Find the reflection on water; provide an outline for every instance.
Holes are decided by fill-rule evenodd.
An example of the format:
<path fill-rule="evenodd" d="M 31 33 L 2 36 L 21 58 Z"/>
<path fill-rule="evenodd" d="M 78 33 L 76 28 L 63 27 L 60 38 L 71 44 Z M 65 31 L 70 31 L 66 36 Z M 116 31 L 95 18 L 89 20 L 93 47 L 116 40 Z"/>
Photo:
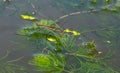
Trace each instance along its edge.
<path fill-rule="evenodd" d="M 82 3 L 80 7 L 74 0 L 72 1 L 74 2 L 70 1 L 71 5 L 70 6 L 67 0 L 65 2 L 60 0 L 56 1 L 58 0 L 11 0 L 11 2 L 9 3 L 5 3 L 2 1 L 0 1 L 0 42 L 0 48 L 2 52 L 0 52 L 0 55 L 3 55 L 6 50 L 14 50 L 10 53 L 12 53 L 9 58 L 14 58 L 18 57 L 23 56 L 25 57 L 21 63 L 24 64 L 30 59 L 33 53 L 33 49 L 35 49 L 30 42 L 28 42 L 17 35 L 16 36 L 16 31 L 20 28 L 26 24 L 30 23 L 28 22 L 26 22 L 20 18 L 20 14 L 28 14 L 33 15 L 40 19 L 44 18 L 45 19 L 52 19 L 54 20 L 64 15 L 72 12 L 79 11 L 86 9 L 89 9 L 87 8 L 91 6 L 89 5 L 90 4 L 86 5 L 88 3 L 85 3 L 86 8 Z M 68 28 L 78 30 L 76 31 L 84 32 L 81 38 L 87 39 L 87 41 L 94 40 L 95 40 L 96 44 L 99 47 L 97 48 L 105 52 L 109 50 L 115 51 L 115 53 L 112 58 L 110 62 L 114 67 L 119 69 L 120 67 L 119 63 L 119 59 L 116 59 L 120 57 L 119 51 L 120 35 L 120 27 L 119 29 L 120 25 L 119 18 L 120 20 L 120 13 L 110 13 L 98 12 L 96 13 L 91 13 L 75 15 L 73 16 L 69 16 L 66 18 L 61 19 L 58 23 L 64 28 Z M 110 41 L 110 43 L 109 43 L 106 41 Z M 100 5 L 100 4 L 97 7 L 97 9 Z M 85 0 L 83 1 L 88 1 L 86 0 Z M 58 4 L 57 5 L 57 6 L 54 5 Z M 31 45 L 31 46 L 29 45 L 30 43 Z"/>

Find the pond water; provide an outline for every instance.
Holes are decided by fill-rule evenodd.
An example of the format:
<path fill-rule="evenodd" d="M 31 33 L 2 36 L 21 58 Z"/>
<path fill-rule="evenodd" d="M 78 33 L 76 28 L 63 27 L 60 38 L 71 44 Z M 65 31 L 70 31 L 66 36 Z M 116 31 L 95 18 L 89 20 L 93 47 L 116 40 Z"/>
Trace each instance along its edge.
<path fill-rule="evenodd" d="M 24 21 L 26 20 L 21 19 L 20 15 L 23 14 L 29 14 L 34 16 L 38 18 L 39 19 L 50 19 L 55 20 L 64 15 L 66 15 L 73 12 L 79 12 L 85 11 L 90 9 L 88 8 L 93 6 L 85 1 L 88 1 L 86 0 L 81 0 L 85 4 L 80 3 L 80 6 L 77 4 L 79 0 L 74 1 L 74 0 L 69 1 L 69 0 L 62 1 L 60 0 L 12 0 L 9 2 L 5 2 L 2 0 L 0 2 L 0 46 L 0 57 L 4 56 L 5 55 L 7 50 L 10 51 L 10 55 L 8 57 L 9 60 L 15 59 L 21 57 L 23 57 L 23 59 L 16 63 L 22 65 L 23 65 L 29 68 L 30 69 L 32 69 L 32 67 L 28 65 L 28 61 L 30 60 L 33 55 L 36 48 L 33 45 L 33 43 L 27 41 L 23 38 L 18 35 L 17 36 L 17 31 L 23 26 L 31 24 L 29 21 Z M 101 50 L 104 53 L 110 51 L 114 52 L 108 63 L 110 66 L 114 68 L 120 72 L 120 52 L 119 54 L 120 48 L 120 20 L 120 15 L 119 10 L 118 8 L 118 12 L 109 12 L 99 11 L 100 9 L 104 4 L 102 2 L 98 2 L 100 3 L 95 8 L 99 10 L 97 12 L 93 12 L 83 13 L 76 15 L 72 15 L 65 18 L 59 20 L 58 22 L 61 27 L 76 30 L 82 33 L 81 37 L 78 38 L 82 39 L 80 38 L 85 39 L 86 43 L 88 41 L 95 40 L 95 43 L 97 47 L 97 49 Z M 114 7 L 115 2 L 113 2 L 112 4 Z M 32 71 L 29 73 L 33 73 Z M 114 0 L 116 1 L 118 0 Z"/>

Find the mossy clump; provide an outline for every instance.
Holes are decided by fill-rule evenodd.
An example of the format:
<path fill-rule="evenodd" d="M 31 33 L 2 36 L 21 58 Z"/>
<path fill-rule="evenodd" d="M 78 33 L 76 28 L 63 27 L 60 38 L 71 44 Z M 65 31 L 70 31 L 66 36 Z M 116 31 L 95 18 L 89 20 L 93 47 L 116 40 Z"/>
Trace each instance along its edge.
<path fill-rule="evenodd" d="M 60 72 L 64 69 L 65 64 L 63 60 L 65 60 L 63 56 L 59 56 L 59 60 L 55 55 L 52 55 L 48 54 L 50 55 L 46 54 L 37 54 L 32 58 L 34 59 L 30 60 L 29 64 L 32 65 L 36 66 L 37 68 L 36 72 L 37 71 L 50 72 L 57 72 L 55 71 Z"/>

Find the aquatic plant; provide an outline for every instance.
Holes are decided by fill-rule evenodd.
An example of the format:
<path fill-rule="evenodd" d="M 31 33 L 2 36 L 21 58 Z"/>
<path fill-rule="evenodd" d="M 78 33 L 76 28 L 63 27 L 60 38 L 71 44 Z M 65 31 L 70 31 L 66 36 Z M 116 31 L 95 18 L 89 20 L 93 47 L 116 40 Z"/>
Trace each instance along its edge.
<path fill-rule="evenodd" d="M 109 67 L 104 63 L 102 59 L 104 59 L 99 55 L 103 52 L 97 50 L 95 45 L 93 41 L 83 44 L 77 43 L 77 37 L 80 36 L 80 32 L 74 31 L 76 30 L 67 29 L 63 29 L 58 25 L 54 22 L 56 21 L 48 20 L 35 20 L 37 21 L 32 21 L 33 23 L 33 25 L 28 27 L 25 27 L 21 29 L 20 28 L 19 35 L 22 35 L 28 38 L 28 40 L 39 40 L 39 43 L 37 44 L 41 45 L 40 49 L 39 49 L 40 51 L 35 53 L 32 60 L 28 63 L 36 67 L 36 69 L 34 70 L 47 73 L 80 73 L 78 72 L 85 73 L 107 73 L 109 72 L 114 73 L 118 73 L 118 72 Z"/>
<path fill-rule="evenodd" d="M 21 73 L 21 72 L 23 73 L 27 73 L 25 68 L 22 66 L 16 64 L 14 63 L 18 61 L 23 58 L 21 57 L 14 60 L 6 60 L 9 54 L 9 51 L 7 51 L 6 55 L 0 58 L 0 73 Z"/>

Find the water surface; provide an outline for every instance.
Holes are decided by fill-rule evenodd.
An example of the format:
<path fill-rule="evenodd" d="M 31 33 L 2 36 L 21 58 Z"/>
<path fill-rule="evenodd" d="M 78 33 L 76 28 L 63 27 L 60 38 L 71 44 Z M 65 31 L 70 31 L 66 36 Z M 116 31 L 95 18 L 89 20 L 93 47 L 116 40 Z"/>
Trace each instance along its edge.
<path fill-rule="evenodd" d="M 29 59 L 33 56 L 34 52 L 34 49 L 36 49 L 33 44 L 24 39 L 16 34 L 16 31 L 22 27 L 26 25 L 29 25 L 30 23 L 29 21 L 25 21 L 20 18 L 20 15 L 23 14 L 30 14 L 37 17 L 39 19 L 50 19 L 55 20 L 61 16 L 65 15 L 72 12 L 79 11 L 88 10 L 89 5 L 86 7 L 80 8 L 82 7 L 69 8 L 69 4 L 68 6 L 60 5 L 58 4 L 63 4 L 59 2 L 61 1 L 59 0 L 58 1 L 52 0 L 11 0 L 11 2 L 10 3 L 6 3 L 2 1 L 0 1 L 0 7 L 1 5 L 0 12 L 0 51 L 0 55 L 3 56 L 6 52 L 6 50 L 10 50 L 11 52 L 10 56 L 7 58 L 12 59 L 23 56 L 25 58 L 17 64 L 28 66 L 29 66 L 27 63 Z M 120 41 L 120 28 L 119 30 L 120 24 L 120 17 L 119 13 L 114 13 L 108 12 L 108 13 L 99 11 L 101 12 L 93 13 L 85 13 L 68 17 L 63 19 L 59 20 L 59 25 L 65 29 L 66 28 L 68 28 L 79 31 L 80 32 L 86 32 L 82 34 L 80 38 L 84 38 L 87 41 L 95 40 L 95 44 L 97 45 L 97 49 L 98 49 L 104 52 L 105 54 L 108 50 L 115 51 L 115 52 L 109 62 L 109 65 L 114 67 L 115 69 L 119 70 L 120 66 L 119 61 L 120 61 L 119 57 L 120 57 L 119 51 L 120 51 L 119 45 Z M 107 34 L 107 31 L 109 35 L 109 30 L 111 33 L 115 33 L 111 31 L 115 31 L 117 32 L 117 34 L 109 36 L 105 35 Z M 109 41 L 112 43 L 107 43 L 107 41 Z M 57 6 L 55 6 L 57 2 L 58 5 Z M 35 7 L 35 8 L 31 5 L 33 4 Z M 100 5 L 96 6 L 99 8 Z M 71 2 L 72 4 L 72 1 Z M 106 29 L 103 29 L 104 28 Z M 101 30 L 102 29 L 104 30 Z"/>

